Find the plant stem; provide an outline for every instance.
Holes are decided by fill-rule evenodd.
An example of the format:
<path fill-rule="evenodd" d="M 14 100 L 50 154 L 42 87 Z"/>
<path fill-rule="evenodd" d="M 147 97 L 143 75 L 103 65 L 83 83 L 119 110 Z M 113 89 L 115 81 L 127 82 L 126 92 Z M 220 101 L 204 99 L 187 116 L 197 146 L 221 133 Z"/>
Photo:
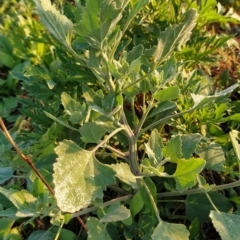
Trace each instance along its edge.
<path fill-rule="evenodd" d="M 137 153 L 137 139 L 134 134 L 128 123 L 125 115 L 123 111 L 121 117 L 121 118 L 124 128 L 124 129 L 129 141 L 129 162 L 132 173 L 137 176 L 139 173 L 139 167 Z"/>
<path fill-rule="evenodd" d="M 128 195 L 114 199 L 111 200 L 106 202 L 101 205 L 102 208 L 109 206 L 115 203 L 120 202 L 126 201 L 132 198 L 134 196 L 130 194 L 131 195 Z M 86 214 L 97 210 L 98 208 L 99 210 L 99 206 L 96 206 L 92 207 L 86 208 L 80 211 L 73 214 L 72 213 L 72 218 Z"/>
<path fill-rule="evenodd" d="M 147 192 L 151 202 L 153 208 L 157 219 L 159 223 L 162 221 L 159 215 L 159 214 L 156 204 L 150 191 L 148 187 L 144 181 L 143 178 L 141 181 L 144 187 Z"/>
<path fill-rule="evenodd" d="M 104 145 L 107 141 L 117 133 L 120 131 L 124 130 L 124 128 L 122 127 L 120 128 L 115 129 L 113 132 L 112 132 L 103 140 L 91 151 L 96 152 L 98 148 L 99 148 Z"/>
<path fill-rule="evenodd" d="M 180 192 L 176 191 L 172 192 L 158 193 L 157 195 L 158 199 L 161 198 L 168 197 L 181 196 L 191 194 L 197 194 L 204 193 L 202 188 L 197 188 L 199 189 L 194 189 L 183 191 L 185 192 Z M 130 194 L 122 197 L 121 197 L 105 202 L 100 206 L 102 207 L 106 207 L 112 205 L 113 203 L 126 201 L 131 199 L 134 195 Z M 233 183 L 225 184 L 213 187 L 210 192 L 214 191 L 218 191 L 235 187 L 239 187 L 240 185 L 240 180 L 237 181 Z M 72 213 L 72 218 L 89 213 L 95 211 L 100 207 L 95 206 L 93 207 L 86 208 L 80 211 L 73 214 Z M 169 200 L 172 201 L 176 201 L 174 200 Z"/>
<path fill-rule="evenodd" d="M 34 165 L 30 158 L 26 157 L 21 151 L 16 144 L 9 133 L 1 117 L 0 118 L 0 124 L 2 128 L 2 130 L 5 136 L 12 145 L 13 147 L 24 161 L 29 165 L 41 180 L 43 183 L 48 189 L 53 196 L 54 196 L 54 192 L 50 185 L 47 182 L 41 174 Z"/>
<path fill-rule="evenodd" d="M 184 114 L 192 111 L 196 109 L 194 108 L 192 108 L 190 109 L 179 113 L 173 114 L 157 121 L 151 124 L 147 127 L 141 130 L 138 135 L 139 136 L 144 133 L 150 129 L 151 129 L 157 126 L 163 122 L 164 122 L 172 118 L 175 118 Z"/>
<path fill-rule="evenodd" d="M 152 99 L 143 115 L 139 123 L 134 132 L 135 135 L 138 139 L 139 133 L 149 113 L 152 108 L 152 105 L 154 101 L 154 99 Z"/>
<path fill-rule="evenodd" d="M 111 90 L 115 91 L 115 86 L 113 81 L 112 78 L 110 71 L 109 72 L 108 61 L 109 61 L 107 56 L 105 52 L 102 51 L 102 58 L 105 64 L 107 70 L 107 74 L 106 79 L 105 79 L 108 85 Z"/>
<path fill-rule="evenodd" d="M 105 147 L 108 149 L 119 156 L 120 157 L 124 159 L 128 159 L 127 158 L 128 155 L 119 150 L 108 145 Z"/>
<path fill-rule="evenodd" d="M 152 74 L 152 73 L 155 69 L 156 68 L 151 68 L 153 69 L 150 69 L 148 73 L 145 75 L 136 80 L 125 87 L 120 91 L 120 93 L 124 93 L 124 91 L 125 91 L 129 88 L 133 86 L 139 82 L 143 81 L 145 79 Z"/>

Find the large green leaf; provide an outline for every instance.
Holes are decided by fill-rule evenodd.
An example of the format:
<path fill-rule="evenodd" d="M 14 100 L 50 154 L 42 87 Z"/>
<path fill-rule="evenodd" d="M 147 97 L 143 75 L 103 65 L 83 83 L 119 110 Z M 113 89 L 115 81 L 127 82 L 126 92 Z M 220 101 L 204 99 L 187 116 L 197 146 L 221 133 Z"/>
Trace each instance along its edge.
<path fill-rule="evenodd" d="M 177 168 L 175 172 L 172 176 L 175 178 L 176 184 L 176 189 L 179 191 L 183 191 L 195 185 L 196 183 L 197 174 L 201 172 L 203 169 L 205 165 L 205 160 L 198 158 L 191 158 L 188 160 L 182 159 L 178 160 Z"/>
<path fill-rule="evenodd" d="M 176 224 L 164 222 L 162 220 L 154 230 L 152 236 L 152 240 L 188 240 L 190 235 L 186 228 L 187 227 L 182 224 Z"/>
<path fill-rule="evenodd" d="M 75 25 L 74 29 L 79 36 L 83 37 L 88 44 L 95 48 L 102 48 L 102 42 L 113 30 L 121 18 L 122 16 L 122 12 L 126 6 L 129 0 L 117 0 L 113 1 L 107 0 L 97 0 L 93 1 L 91 0 L 87 0 L 86 3 L 86 7 L 85 7 L 80 21 Z"/>
<path fill-rule="evenodd" d="M 240 229 L 239 225 L 240 221 L 240 216 L 238 215 L 225 213 L 213 211 L 210 212 L 210 217 L 212 220 L 213 224 L 215 228 L 218 232 L 221 237 L 222 240 L 239 239 L 240 233 Z"/>
<path fill-rule="evenodd" d="M 71 49 L 71 41 L 73 30 L 73 23 L 64 15 L 63 15 L 52 5 L 50 0 L 34 0 L 37 7 L 37 10 L 40 16 L 41 21 L 43 24 L 57 40 L 67 47 Z"/>
<path fill-rule="evenodd" d="M 106 226 L 102 223 L 96 218 L 92 217 L 88 218 L 86 225 L 88 229 L 88 240 L 112 240 L 110 236 L 106 230 Z"/>
<path fill-rule="evenodd" d="M 102 222 L 108 223 L 109 222 L 113 222 L 122 221 L 126 219 L 130 216 L 130 210 L 128 209 L 124 206 L 119 203 L 113 203 L 108 209 L 106 213 L 100 220 Z"/>
<path fill-rule="evenodd" d="M 216 143 L 212 143 L 202 149 L 198 149 L 197 152 L 197 153 L 202 159 L 206 160 L 206 169 L 209 169 L 217 171 L 222 171 L 225 161 L 225 155 L 223 150 L 220 144 Z"/>
<path fill-rule="evenodd" d="M 91 202 L 97 198 L 103 198 L 103 192 L 106 188 L 107 185 L 116 183 L 114 178 L 115 172 L 109 167 L 99 162 L 95 157 L 93 152 L 84 150 L 72 141 L 64 140 L 59 146 L 55 148 L 55 150 L 58 156 L 57 161 L 54 165 L 53 181 L 55 185 L 55 196 L 57 200 L 58 205 L 62 211 L 67 212 L 74 212 L 91 204 Z"/>
<path fill-rule="evenodd" d="M 197 217 L 198 218 L 200 222 L 209 222 L 209 214 L 211 210 L 214 210 L 206 195 L 207 194 L 191 194 L 189 195 L 188 195 L 185 204 L 186 202 L 186 211 L 188 219 L 192 221 Z M 219 193 L 215 192 L 209 192 L 208 194 L 214 204 L 218 209 L 220 211 L 224 212 L 228 212 L 232 209 L 232 205 L 231 203 L 226 197 Z"/>

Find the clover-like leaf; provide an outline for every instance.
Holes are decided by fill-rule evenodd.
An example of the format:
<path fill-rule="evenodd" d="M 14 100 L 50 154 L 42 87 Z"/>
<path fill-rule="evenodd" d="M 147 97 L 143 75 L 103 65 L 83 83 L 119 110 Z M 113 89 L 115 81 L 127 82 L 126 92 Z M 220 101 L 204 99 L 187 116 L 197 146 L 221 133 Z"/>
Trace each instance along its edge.
<path fill-rule="evenodd" d="M 91 204 L 92 201 L 98 198 L 103 198 L 103 192 L 106 188 L 107 185 L 116 183 L 114 178 L 115 172 L 109 167 L 99 162 L 95 157 L 93 152 L 85 150 L 81 148 L 75 143 L 71 141 L 65 140 L 55 149 L 58 156 L 57 161 L 54 165 L 53 181 L 55 185 L 55 196 L 57 200 L 58 205 L 62 211 L 67 212 L 74 212 L 78 210 Z"/>
<path fill-rule="evenodd" d="M 176 189 L 179 191 L 183 191 L 195 185 L 197 176 L 198 172 L 199 173 L 202 171 L 205 165 L 206 161 L 202 159 L 198 158 L 192 158 L 188 160 L 182 159 L 178 160 L 177 168 L 175 172 L 172 176 L 175 178 L 176 184 Z"/>

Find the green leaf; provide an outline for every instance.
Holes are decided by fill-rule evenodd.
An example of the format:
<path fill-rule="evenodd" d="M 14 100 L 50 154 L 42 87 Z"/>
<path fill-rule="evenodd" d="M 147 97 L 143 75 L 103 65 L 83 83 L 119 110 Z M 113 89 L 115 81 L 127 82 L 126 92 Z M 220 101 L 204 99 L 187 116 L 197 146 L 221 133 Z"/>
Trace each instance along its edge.
<path fill-rule="evenodd" d="M 86 225 L 88 229 L 88 240 L 97 240 L 95 239 L 102 240 L 112 240 L 112 239 L 106 230 L 106 228 L 104 224 L 103 224 L 97 219 L 93 217 L 89 217 L 87 221 Z"/>
<path fill-rule="evenodd" d="M 81 123 L 86 117 L 86 107 L 84 102 L 82 105 L 78 102 L 77 102 L 73 99 L 67 93 L 63 92 L 61 95 L 61 100 L 62 104 L 64 107 L 66 113 L 71 116 L 70 119 L 71 122 L 74 123 Z"/>
<path fill-rule="evenodd" d="M 62 211 L 72 213 L 91 204 L 91 202 L 98 198 L 103 198 L 103 192 L 106 188 L 107 185 L 116 183 L 114 177 L 115 173 L 110 167 L 99 162 L 95 157 L 93 152 L 84 150 L 77 145 L 73 141 L 64 140 L 59 146 L 55 148 L 55 152 L 56 152 L 58 156 L 57 161 L 54 165 L 54 169 L 53 180 L 55 187 L 55 194 L 57 201 L 58 205 Z"/>
<path fill-rule="evenodd" d="M 129 164 L 125 163 L 119 163 L 117 164 L 112 164 L 108 167 L 111 167 L 116 173 L 116 175 L 115 175 L 118 179 L 135 189 L 137 189 L 138 188 L 136 180 L 136 178 L 132 173 L 130 169 Z"/>
<path fill-rule="evenodd" d="M 144 205 L 144 200 L 143 202 L 142 196 L 139 190 L 133 197 L 131 200 L 130 205 L 130 209 L 132 217 L 134 218 L 134 216 L 140 212 Z"/>
<path fill-rule="evenodd" d="M 180 135 L 179 135 L 171 138 L 163 149 L 164 156 L 165 158 L 169 158 L 172 160 L 170 161 L 176 162 L 181 158 L 183 154 L 182 153 L 182 143 Z"/>
<path fill-rule="evenodd" d="M 40 240 L 38 239 L 50 240 L 54 239 L 54 235 L 51 231 L 47 230 L 49 231 L 41 230 L 37 230 L 33 232 L 32 232 L 28 238 L 28 240 Z"/>
<path fill-rule="evenodd" d="M 13 225 L 16 220 L 16 218 L 3 218 L 1 219 L 0 220 L 0 239 L 5 239 L 5 238 L 9 233 Z"/>
<path fill-rule="evenodd" d="M 131 21 L 144 6 L 145 5 L 150 2 L 148 1 L 150 0 L 139 0 L 137 1 L 130 1 L 130 2 L 132 6 L 131 5 L 131 10 L 129 15 L 128 17 L 128 21 Z"/>
<path fill-rule="evenodd" d="M 0 187 L 0 192 L 10 200 L 17 209 L 19 211 L 17 211 L 15 216 L 18 217 L 20 217 L 37 216 L 36 209 L 34 205 L 36 204 L 37 200 L 34 196 L 25 190 L 21 190 L 21 191 L 13 189 L 7 189 Z M 12 208 L 10 212 L 7 213 L 13 213 Z"/>
<path fill-rule="evenodd" d="M 155 115 L 168 110 L 172 109 L 172 112 L 176 107 L 176 103 L 174 102 L 168 101 L 164 101 L 166 102 L 162 102 L 158 104 L 158 105 L 151 113 L 148 117 L 152 117 L 155 116 Z"/>
<path fill-rule="evenodd" d="M 205 168 L 208 169 L 218 171 L 222 171 L 224 166 L 225 160 L 225 154 L 220 144 L 216 143 L 210 143 L 209 145 L 202 149 L 198 149 L 197 152 L 197 153 L 202 159 L 206 160 L 206 164 Z"/>
<path fill-rule="evenodd" d="M 176 224 L 164 222 L 160 222 L 154 230 L 152 236 L 152 240 L 181 240 L 188 240 L 189 238 L 189 233 L 186 228 L 187 227 L 182 224 Z"/>
<path fill-rule="evenodd" d="M 86 123 L 80 128 L 80 132 L 82 136 L 81 138 L 83 142 L 90 143 L 99 143 L 100 139 L 107 133 L 105 132 L 110 132 L 114 130 L 115 129 L 112 123 L 111 122 L 107 122 L 97 121 L 95 122 L 90 122 Z"/>
<path fill-rule="evenodd" d="M 238 239 L 240 235 L 240 227 L 239 229 L 240 216 L 238 215 L 225 213 L 213 211 L 210 212 L 210 217 L 212 220 L 213 225 L 221 237 L 222 240 Z"/>
<path fill-rule="evenodd" d="M 84 97 L 86 101 L 89 106 L 92 106 L 96 105 L 100 107 L 101 105 L 101 101 L 102 103 L 103 98 L 101 94 L 95 91 L 91 88 L 85 85 L 82 87 L 83 97 Z"/>
<path fill-rule="evenodd" d="M 11 173 L 13 172 L 12 167 L 3 167 L 5 168 L 0 168 L 0 184 L 2 184 L 14 175 Z"/>
<path fill-rule="evenodd" d="M 175 86 L 171 86 L 159 91 L 154 95 L 154 98 L 160 102 L 162 102 L 172 100 L 178 98 L 178 97 L 180 93 L 179 88 Z"/>
<path fill-rule="evenodd" d="M 155 208 L 158 208 L 156 207 L 157 201 L 157 194 L 156 187 L 151 178 L 147 177 L 146 177 L 141 184 L 140 190 L 142 198 L 144 202 L 146 207 L 149 208 L 152 213 L 155 213 L 153 204 L 155 204 Z"/>
<path fill-rule="evenodd" d="M 103 40 L 111 33 L 121 18 L 122 17 L 122 13 L 128 2 L 128 0 L 117 0 L 113 1 L 105 0 L 102 1 L 98 0 L 94 1 L 88 0 L 86 2 L 86 6 L 84 9 L 81 19 L 77 25 L 74 28 L 77 34 L 85 39 L 85 41 L 89 44 L 94 48 L 101 49 Z"/>
<path fill-rule="evenodd" d="M 200 134 L 184 134 L 186 135 L 181 135 L 182 147 L 182 152 L 183 156 L 182 157 L 186 159 L 190 158 L 195 151 L 198 144 L 202 137 Z M 204 159 L 202 156 L 200 157 Z"/>
<path fill-rule="evenodd" d="M 157 46 L 154 46 L 151 50 L 147 50 L 151 53 L 153 60 L 153 62 L 159 65 L 162 61 L 172 54 L 172 52 L 176 50 L 176 48 L 180 48 L 184 44 L 187 42 L 191 34 L 191 32 L 195 25 L 197 16 L 196 10 L 192 9 L 188 11 L 187 11 L 185 16 L 185 20 L 181 23 L 175 27 L 173 29 L 169 28 L 165 31 L 160 33 Z"/>
<path fill-rule="evenodd" d="M 15 64 L 14 58 L 10 55 L 2 51 L 0 51 L 0 64 L 2 64 L 10 68 L 13 68 Z"/>
<path fill-rule="evenodd" d="M 236 84 L 235 84 L 230 87 L 220 92 L 213 94 L 215 95 L 209 96 L 199 95 L 191 94 L 191 96 L 194 102 L 194 105 L 192 109 L 194 109 L 202 107 L 207 105 L 213 102 L 219 98 L 223 97 L 229 94 L 240 85 Z"/>
<path fill-rule="evenodd" d="M 188 219 L 192 221 L 197 217 L 201 223 L 206 223 L 210 221 L 209 215 L 211 210 L 214 210 L 206 195 L 206 194 L 201 193 L 203 194 L 192 194 L 188 195 L 185 203 L 186 205 L 186 211 Z M 229 212 L 232 208 L 233 207 L 230 201 L 225 197 L 221 194 L 216 192 L 209 192 L 208 194 L 212 201 L 219 211 L 225 212 Z"/>
<path fill-rule="evenodd" d="M 100 220 L 100 222 L 104 222 L 106 223 L 113 222 L 122 221 L 130 217 L 130 210 L 128 209 L 124 206 L 119 203 L 113 203 L 108 209 L 106 213 Z"/>
<path fill-rule="evenodd" d="M 195 218 L 191 223 L 189 227 L 190 237 L 190 239 L 194 239 L 195 238 L 199 235 L 200 229 L 200 223 L 198 219 L 199 218 Z"/>
<path fill-rule="evenodd" d="M 198 158 L 189 158 L 191 159 L 187 160 L 182 159 L 178 160 L 177 168 L 175 172 L 172 176 L 175 178 L 176 184 L 176 189 L 181 192 L 195 185 L 196 183 L 197 174 L 201 172 L 202 171 L 204 167 L 206 162 L 202 159 Z"/>
<path fill-rule="evenodd" d="M 35 4 L 36 4 L 38 13 L 43 24 L 55 38 L 65 46 L 71 49 L 71 42 L 73 31 L 73 23 L 64 15 L 63 15 L 52 5 L 50 0 L 34 0 Z"/>
<path fill-rule="evenodd" d="M 235 130 L 232 130 L 230 133 L 230 137 L 232 142 L 235 153 L 237 157 L 239 164 L 240 162 L 240 145 L 237 140 L 238 138 L 238 136 L 239 132 Z"/>
<path fill-rule="evenodd" d="M 146 154 L 147 152 L 150 161 L 153 166 L 158 166 L 158 165 L 162 160 L 163 156 L 162 149 L 161 144 L 162 146 L 160 135 L 157 129 L 154 129 L 151 133 L 150 137 L 147 144 L 145 144 L 146 150 Z"/>

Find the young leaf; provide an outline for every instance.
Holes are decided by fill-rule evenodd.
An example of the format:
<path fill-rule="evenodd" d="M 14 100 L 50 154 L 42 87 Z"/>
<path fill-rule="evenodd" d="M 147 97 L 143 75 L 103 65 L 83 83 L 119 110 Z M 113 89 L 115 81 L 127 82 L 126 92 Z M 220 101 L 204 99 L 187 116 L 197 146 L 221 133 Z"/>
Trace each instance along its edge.
<path fill-rule="evenodd" d="M 147 144 L 145 144 L 147 154 L 148 154 L 149 159 L 153 166 L 157 166 L 162 160 L 163 156 L 161 145 L 161 140 L 160 135 L 157 129 L 154 129 L 151 133 L 150 137 Z"/>
<path fill-rule="evenodd" d="M 236 84 L 235 84 L 230 87 L 222 91 L 217 93 L 212 96 L 208 96 L 200 95 L 191 94 L 192 99 L 193 97 L 194 104 L 193 109 L 199 108 L 205 106 L 219 98 L 223 97 L 229 94 L 240 85 Z"/>
<path fill-rule="evenodd" d="M 162 102 L 172 100 L 178 98 L 178 97 L 180 93 L 179 88 L 176 86 L 171 86 L 169 87 L 164 89 L 157 92 L 154 96 L 154 98 L 160 102 Z"/>
<path fill-rule="evenodd" d="M 78 102 L 77 102 L 73 99 L 67 93 L 63 92 L 61 95 L 61 101 L 67 114 L 70 115 L 70 121 L 73 123 L 81 123 L 86 117 L 86 107 L 84 102 L 82 105 Z"/>
<path fill-rule="evenodd" d="M 177 162 L 182 156 L 182 144 L 180 135 L 179 135 L 171 138 L 163 149 L 164 156 L 165 158 L 169 158 L 172 160 L 170 161 Z"/>
<path fill-rule="evenodd" d="M 197 174 L 201 172 L 202 171 L 204 167 L 206 162 L 202 159 L 198 158 L 192 158 L 188 160 L 186 160 L 182 159 L 178 160 L 177 168 L 175 172 L 172 176 L 175 178 L 176 184 L 176 189 L 181 192 L 189 188 L 190 188 L 196 184 L 196 180 Z"/>
<path fill-rule="evenodd" d="M 71 213 L 76 211 L 91 204 L 91 202 L 97 198 L 103 198 L 103 191 L 105 190 L 107 185 L 116 183 L 114 178 L 115 172 L 109 167 L 99 162 L 95 157 L 93 152 L 84 150 L 72 141 L 64 140 L 59 146 L 55 148 L 55 152 L 56 152 L 58 156 L 57 161 L 54 165 L 53 181 L 55 185 L 55 194 L 57 201 L 58 205 L 62 211 Z"/>
<path fill-rule="evenodd" d="M 41 21 L 43 24 L 50 32 L 55 38 L 65 46 L 69 48 L 71 48 L 71 42 L 73 31 L 73 23 L 64 15 L 63 15 L 52 5 L 50 0 L 34 0 L 35 3 L 37 7 L 37 10 L 40 16 Z"/>
<path fill-rule="evenodd" d="M 168 110 L 174 111 L 174 110 L 176 107 L 176 103 L 171 101 L 167 101 L 159 103 L 157 107 L 150 113 L 148 117 L 152 117 L 155 116 L 155 115 Z"/>
<path fill-rule="evenodd" d="M 83 37 L 88 44 L 89 44 L 94 48 L 102 49 L 102 42 L 113 30 L 122 16 L 122 12 L 126 6 L 129 0 L 117 0 L 113 1 L 105 0 L 102 1 L 98 0 L 94 1 L 88 0 L 86 2 L 86 6 L 83 12 L 81 19 L 78 24 L 73 28 L 79 36 Z"/>
<path fill-rule="evenodd" d="M 106 228 L 104 224 L 100 222 L 97 218 L 91 217 L 89 217 L 87 221 L 86 225 L 88 229 L 88 240 L 96 240 L 96 237 L 99 240 L 112 240 L 110 236 L 106 230 Z"/>
<path fill-rule="evenodd" d="M 216 143 L 210 143 L 209 145 L 202 149 L 198 149 L 197 152 L 197 153 L 202 159 L 206 160 L 206 164 L 205 168 L 217 171 L 222 171 L 225 161 L 225 155 L 223 150 L 220 144 Z"/>
<path fill-rule="evenodd" d="M 218 232 L 221 237 L 222 240 L 238 239 L 240 235 L 240 227 L 239 229 L 240 216 L 238 215 L 225 213 L 213 211 L 210 212 L 210 217 L 212 220 L 213 224 L 215 228 Z"/>
<path fill-rule="evenodd" d="M 133 219 L 134 217 L 134 216 L 140 212 L 144 205 L 144 204 L 140 191 L 138 191 L 133 197 L 131 200 L 130 205 L 130 209 Z"/>
<path fill-rule="evenodd" d="M 191 34 L 191 32 L 195 25 L 197 16 L 196 10 L 192 9 L 186 12 L 186 14 L 185 19 L 183 23 L 181 23 L 175 27 L 173 29 L 169 28 L 165 31 L 160 33 L 160 35 L 158 39 L 158 44 L 151 49 L 146 51 L 146 54 L 148 54 L 152 55 L 153 61 L 156 64 L 160 65 L 161 62 L 165 59 L 172 54 L 172 52 L 176 50 L 176 48 L 180 48 L 181 46 L 187 42 Z"/>
<path fill-rule="evenodd" d="M 90 143 L 99 143 L 100 140 L 106 132 L 110 132 L 115 129 L 111 123 L 109 122 L 101 122 L 95 121 L 97 122 L 90 122 L 86 123 L 80 128 L 80 132 L 82 136 L 81 138 L 83 142 Z"/>
<path fill-rule="evenodd" d="M 100 222 L 106 222 L 104 223 L 113 222 L 122 221 L 128 218 L 129 218 L 130 214 L 130 210 L 128 209 L 124 206 L 119 203 L 113 203 L 108 209 L 106 213 L 100 220 Z"/>
<path fill-rule="evenodd" d="M 152 240 L 160 240 L 158 239 L 165 240 L 188 240 L 189 238 L 189 233 L 186 228 L 187 227 L 182 224 L 178 224 L 163 222 L 162 220 L 154 230 L 152 236 Z"/>
<path fill-rule="evenodd" d="M 202 137 L 200 134 L 183 134 L 185 135 L 181 135 L 182 147 L 182 152 L 183 156 L 182 157 L 186 159 L 190 158 L 195 151 L 198 144 Z M 201 157 L 204 159 L 202 156 Z"/>
<path fill-rule="evenodd" d="M 108 167 L 111 167 L 116 173 L 116 175 L 115 175 L 118 179 L 132 187 L 132 188 L 137 189 L 137 184 L 135 176 L 133 175 L 128 164 L 126 163 L 120 163 L 116 164 L 112 164 Z"/>

